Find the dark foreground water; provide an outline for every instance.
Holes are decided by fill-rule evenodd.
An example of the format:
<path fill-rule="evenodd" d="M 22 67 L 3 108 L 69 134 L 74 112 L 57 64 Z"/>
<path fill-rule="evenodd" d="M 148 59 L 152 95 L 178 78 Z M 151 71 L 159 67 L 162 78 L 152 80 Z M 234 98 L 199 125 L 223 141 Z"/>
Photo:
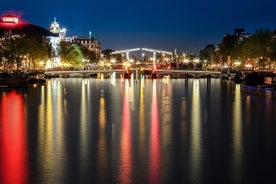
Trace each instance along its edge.
<path fill-rule="evenodd" d="M 146 80 L 50 79 L 45 85 L 25 90 L 14 90 L 0 89 L 0 184 L 39 183 L 61 184 L 70 183 L 242 183 L 276 183 L 276 95 L 269 92 L 251 90 L 235 84 L 217 79 L 198 79 Z"/>

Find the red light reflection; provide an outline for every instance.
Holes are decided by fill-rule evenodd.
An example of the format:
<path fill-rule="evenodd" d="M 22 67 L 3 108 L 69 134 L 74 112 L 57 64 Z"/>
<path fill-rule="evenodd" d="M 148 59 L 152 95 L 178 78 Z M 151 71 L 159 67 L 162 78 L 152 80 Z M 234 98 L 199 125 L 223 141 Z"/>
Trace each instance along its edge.
<path fill-rule="evenodd" d="M 24 109 L 24 105 L 22 97 L 14 91 L 9 93 L 2 97 L 2 100 L 0 108 L 1 115 L 0 118 L 0 133 L 1 137 L 0 142 L 0 154 L 1 152 L 0 161 L 0 172 L 1 178 L 0 183 L 7 184 L 22 184 L 27 183 L 26 168 L 26 135 L 24 123 L 25 121 Z"/>
<path fill-rule="evenodd" d="M 149 175 L 150 183 L 161 183 L 160 178 L 160 144 L 159 139 L 160 141 L 159 134 L 159 120 L 158 105 L 156 80 L 153 80 L 153 85 L 152 102 L 151 123 L 150 142 L 150 162 Z"/>
<path fill-rule="evenodd" d="M 121 139 L 120 150 L 121 156 L 119 162 L 119 183 L 131 183 L 132 168 L 131 147 L 131 133 L 130 116 L 130 112 L 128 94 L 128 80 L 126 80 L 124 97 L 123 104 L 123 113 L 122 122 Z"/>

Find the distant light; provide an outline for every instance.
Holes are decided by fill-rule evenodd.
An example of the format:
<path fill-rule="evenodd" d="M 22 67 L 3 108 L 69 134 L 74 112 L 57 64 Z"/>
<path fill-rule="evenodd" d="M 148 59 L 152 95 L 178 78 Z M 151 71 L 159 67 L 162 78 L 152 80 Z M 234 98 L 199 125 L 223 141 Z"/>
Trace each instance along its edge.
<path fill-rule="evenodd" d="M 248 68 L 252 68 L 253 67 L 252 64 L 248 63 L 250 64 L 246 64 L 245 67 Z"/>
<path fill-rule="evenodd" d="M 241 65 L 241 62 L 240 61 L 236 61 L 235 60 L 234 65 L 239 66 Z"/>
<path fill-rule="evenodd" d="M 228 68 L 228 65 L 225 63 L 224 62 L 223 68 Z"/>
<path fill-rule="evenodd" d="M 184 59 L 184 63 L 186 63 L 190 62 L 189 59 Z"/>
<path fill-rule="evenodd" d="M 195 64 L 196 63 L 199 63 L 200 60 L 198 59 L 194 59 Z"/>

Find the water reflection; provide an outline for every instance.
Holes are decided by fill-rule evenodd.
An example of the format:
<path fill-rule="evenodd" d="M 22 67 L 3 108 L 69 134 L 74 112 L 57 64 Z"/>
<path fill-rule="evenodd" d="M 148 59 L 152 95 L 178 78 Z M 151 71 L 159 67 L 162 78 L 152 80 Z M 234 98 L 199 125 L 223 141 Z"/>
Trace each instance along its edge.
<path fill-rule="evenodd" d="M 129 103 L 129 81 L 125 79 L 125 86 L 123 102 L 122 124 L 121 135 L 120 148 L 119 169 L 118 178 L 119 176 L 119 183 L 131 183 L 132 179 L 132 161 L 131 136 L 131 119 Z"/>
<path fill-rule="evenodd" d="M 108 176 L 107 178 L 107 173 L 103 172 L 108 170 L 108 156 L 109 152 L 107 152 L 107 145 L 106 130 L 107 122 L 106 113 L 106 109 L 105 102 L 104 93 L 102 93 L 100 98 L 99 107 L 99 132 L 98 151 L 98 158 L 99 168 L 98 168 L 103 177 L 100 177 L 99 179 L 99 183 L 107 183 Z"/>
<path fill-rule="evenodd" d="M 251 120 L 251 115 L 250 117 L 251 109 L 251 96 L 247 95 L 249 96 L 246 96 L 246 105 L 245 103 L 246 107 L 246 113 L 245 111 L 246 114 L 245 119 L 246 125 L 248 125 L 249 127 Z"/>
<path fill-rule="evenodd" d="M 81 94 L 80 113 L 80 144 L 79 142 L 80 150 L 79 148 L 80 154 L 80 158 L 79 160 L 81 167 L 80 173 L 87 174 L 88 165 L 88 161 L 87 159 L 89 155 L 88 156 L 88 152 L 87 148 L 89 143 L 88 140 L 88 127 L 90 113 L 88 111 L 90 103 L 87 103 L 89 99 L 89 88 L 90 88 L 89 84 L 87 80 L 83 80 L 81 84 Z"/>
<path fill-rule="evenodd" d="M 153 80 L 151 109 L 151 117 L 150 136 L 150 142 L 149 169 L 149 178 L 150 183 L 160 183 L 161 181 L 161 173 L 160 163 L 161 159 L 160 146 L 159 127 L 159 121 L 158 102 L 158 96 L 156 80 Z"/>
<path fill-rule="evenodd" d="M 1 100 L 1 105 L 0 110 L 1 114 L 0 123 L 0 174 L 0 183 L 6 184 L 23 184 L 28 183 L 27 170 L 27 156 L 26 135 L 25 114 L 24 105 L 24 101 L 21 95 L 14 91 L 13 91 L 4 95 Z"/>
<path fill-rule="evenodd" d="M 202 169 L 201 165 L 202 155 L 202 149 L 201 142 L 202 144 L 201 135 L 201 106 L 200 95 L 199 84 L 199 80 L 194 80 L 193 86 L 191 108 L 191 173 L 192 181 L 196 183 L 201 183 L 201 173 Z"/>
<path fill-rule="evenodd" d="M 235 89 L 235 93 L 233 108 L 233 130 L 232 134 L 233 148 L 233 156 L 232 169 L 233 175 L 232 177 L 235 182 L 241 182 L 242 168 L 242 143 L 242 117 L 241 98 L 241 93 L 240 84 L 236 84 Z"/>
<path fill-rule="evenodd" d="M 139 103 L 140 101 L 139 116 L 139 158 L 143 158 L 143 155 L 146 149 L 145 148 L 146 135 L 145 132 L 146 131 L 145 126 L 146 122 L 145 117 L 145 102 L 144 98 L 145 98 L 144 92 L 145 94 L 144 88 L 145 90 L 144 82 L 145 84 L 145 80 L 142 78 L 140 81 L 140 96 Z"/>
<path fill-rule="evenodd" d="M 251 183 L 247 181 L 264 181 L 269 177 L 274 178 L 275 164 L 274 153 L 276 153 L 276 130 L 275 126 L 276 114 L 275 102 L 276 96 L 272 93 L 246 91 L 242 86 L 215 79 L 208 83 L 205 79 L 194 79 L 146 80 L 142 79 L 138 81 L 121 79 L 112 81 L 96 79 L 60 79 L 48 79 L 46 85 L 25 91 L 24 95 L 18 92 L 8 92 L 0 93 L 0 183 L 174 183 Z"/>
<path fill-rule="evenodd" d="M 266 118 L 265 122 L 270 122 L 272 121 L 271 117 L 272 113 L 272 104 L 271 106 L 272 93 L 270 92 L 266 92 L 266 111 L 265 109 L 266 114 Z"/>
<path fill-rule="evenodd" d="M 39 170 L 40 176 L 42 181 L 46 183 L 56 181 L 54 182 L 63 183 L 65 178 L 64 174 L 65 166 L 66 153 L 65 149 L 64 134 L 64 121 L 63 98 L 63 91 L 61 88 L 61 84 L 57 81 L 51 81 L 47 83 L 47 89 L 46 93 L 44 87 L 41 88 L 41 103 L 39 107 L 39 117 L 38 121 L 39 125 L 38 134 L 38 150 Z"/>

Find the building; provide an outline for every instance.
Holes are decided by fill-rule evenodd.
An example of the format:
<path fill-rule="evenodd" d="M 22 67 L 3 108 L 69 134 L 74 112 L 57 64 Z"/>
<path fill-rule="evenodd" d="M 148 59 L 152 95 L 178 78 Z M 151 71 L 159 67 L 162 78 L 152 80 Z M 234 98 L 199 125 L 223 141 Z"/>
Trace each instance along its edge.
<path fill-rule="evenodd" d="M 70 37 L 66 37 L 66 30 L 65 28 L 61 28 L 59 24 L 56 20 L 56 18 L 54 18 L 54 23 L 53 21 L 50 25 L 50 29 L 49 29 L 51 33 L 58 35 L 59 36 L 53 36 L 49 37 L 53 47 L 53 53 L 52 51 L 53 56 L 55 59 L 53 60 L 59 61 L 59 56 L 56 54 L 58 54 L 59 46 L 60 41 L 70 42 L 71 43 L 79 45 L 79 46 L 87 48 L 90 51 L 95 53 L 96 57 L 99 57 L 101 54 L 101 48 L 100 43 L 98 40 L 91 36 L 91 32 L 89 32 L 89 37 L 80 37 L 76 36 Z"/>
<path fill-rule="evenodd" d="M 57 66 L 60 65 L 60 42 L 62 37 L 66 36 L 66 33 L 63 33 L 61 28 L 60 28 L 59 24 L 56 20 L 56 18 L 54 18 L 54 23 L 53 21 L 50 25 L 49 31 L 54 34 L 47 37 L 47 38 L 51 44 L 51 55 L 53 63 L 51 63 L 55 66 L 56 64 Z"/>
<path fill-rule="evenodd" d="M 18 17 L 14 15 L 5 15 L 0 18 L 0 36 L 2 37 L 10 34 L 17 35 L 33 35 L 35 34 L 39 36 L 46 36 L 53 35 L 53 33 L 52 33 L 46 29 L 36 25 L 26 22 L 22 20 Z"/>
<path fill-rule="evenodd" d="M 85 47 L 90 51 L 91 51 L 95 53 L 97 57 L 100 57 L 101 55 L 101 46 L 99 41 L 93 37 L 89 36 L 91 37 L 76 37 L 76 36 L 72 38 L 72 43 L 80 45 L 81 47 Z"/>
<path fill-rule="evenodd" d="M 27 53 L 26 49 L 23 53 L 22 49 L 18 54 L 16 50 L 20 50 L 21 46 L 19 49 L 15 49 L 15 51 L 11 51 L 7 45 L 10 40 L 16 40 L 25 37 L 40 39 L 43 43 L 48 41 L 44 38 L 55 35 L 48 30 L 44 28 L 24 21 L 19 16 L 13 15 L 3 15 L 0 19 L 0 69 L 28 69 L 34 67 L 34 62 L 31 62 L 32 60 L 31 56 Z M 17 41 L 13 43 L 18 44 Z M 17 48 L 16 46 L 13 47 Z"/>
<path fill-rule="evenodd" d="M 94 52 L 97 58 L 101 55 L 101 49 L 100 42 L 92 36 L 90 31 L 89 37 L 76 37 L 78 36 L 71 37 L 67 37 L 65 28 L 61 28 L 59 24 L 54 17 L 54 21 L 50 25 L 48 30 L 44 28 L 24 21 L 18 16 L 14 15 L 5 15 L 0 18 L 0 48 L 2 48 L 7 39 L 29 35 L 32 36 L 37 36 L 41 38 L 41 41 L 45 41 L 49 43 L 51 47 L 51 59 L 47 63 L 52 66 L 58 66 L 62 64 L 60 60 L 60 42 L 63 41 L 72 43 L 80 45 L 82 47 L 86 47 L 90 51 Z M 3 65 L 3 61 L 1 61 L 6 59 L 2 57 L 0 60 L 0 65 Z"/>
<path fill-rule="evenodd" d="M 235 27 L 234 32 L 233 34 L 229 34 L 229 33 L 224 35 L 224 37 L 233 37 L 233 36 L 237 38 L 239 41 L 243 41 L 245 39 L 250 37 L 251 35 L 250 33 L 246 33 L 244 28 L 236 28 Z"/>

